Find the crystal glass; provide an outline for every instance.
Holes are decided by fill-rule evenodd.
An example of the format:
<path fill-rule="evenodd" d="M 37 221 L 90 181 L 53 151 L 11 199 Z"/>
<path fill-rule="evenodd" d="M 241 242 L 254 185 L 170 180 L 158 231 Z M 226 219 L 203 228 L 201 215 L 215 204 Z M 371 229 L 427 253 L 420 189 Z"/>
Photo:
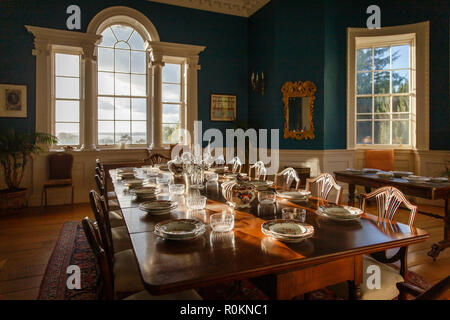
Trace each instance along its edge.
<path fill-rule="evenodd" d="M 258 204 L 257 211 L 258 216 L 261 217 L 275 217 L 277 212 L 276 204 L 275 203 L 271 203 L 269 204 Z"/>
<path fill-rule="evenodd" d="M 218 174 L 216 173 L 209 173 L 205 175 L 206 177 L 207 182 L 213 182 L 218 181 Z"/>
<path fill-rule="evenodd" d="M 161 175 L 157 177 L 156 178 L 156 183 L 159 185 L 165 185 L 169 184 L 170 178 L 168 175 Z"/>
<path fill-rule="evenodd" d="M 210 217 L 210 225 L 213 231 L 216 232 L 228 232 L 234 229 L 234 215 L 226 212 L 225 211 L 221 213 L 212 214 Z"/>
<path fill-rule="evenodd" d="M 291 219 L 298 220 L 302 222 L 305 222 L 306 216 L 306 210 L 304 209 L 288 207 L 282 209 L 282 219 Z"/>
<path fill-rule="evenodd" d="M 157 168 L 152 167 L 150 168 L 145 169 L 148 176 L 158 176 L 159 172 L 159 169 Z"/>
<path fill-rule="evenodd" d="M 267 204 L 271 204 L 275 203 L 276 197 L 276 193 L 272 191 L 259 191 L 258 194 L 258 199 L 259 203 L 263 205 Z"/>
<path fill-rule="evenodd" d="M 196 210 L 201 210 L 205 208 L 206 204 L 206 199 L 208 199 L 204 196 L 189 196 L 186 200 L 186 204 L 189 209 Z"/>
<path fill-rule="evenodd" d="M 177 194 L 179 195 L 184 194 L 185 190 L 185 185 L 183 184 L 173 184 L 169 185 L 169 193 L 172 194 Z"/>

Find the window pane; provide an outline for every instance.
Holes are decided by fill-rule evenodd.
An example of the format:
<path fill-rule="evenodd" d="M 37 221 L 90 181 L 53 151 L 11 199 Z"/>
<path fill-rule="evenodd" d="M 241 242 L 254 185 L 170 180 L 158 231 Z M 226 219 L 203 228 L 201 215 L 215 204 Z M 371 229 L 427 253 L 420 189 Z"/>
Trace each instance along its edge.
<path fill-rule="evenodd" d="M 115 74 L 115 94 L 118 95 L 130 95 L 130 75 L 128 74 Z"/>
<path fill-rule="evenodd" d="M 114 144 L 114 122 L 112 121 L 99 121 L 98 124 L 98 143 L 101 145 L 107 145 Z"/>
<path fill-rule="evenodd" d="M 394 69 L 405 68 L 409 68 L 410 64 L 409 62 L 410 46 L 408 45 L 403 45 L 399 46 L 392 46 L 392 64 L 393 64 L 392 68 Z"/>
<path fill-rule="evenodd" d="M 109 48 L 100 48 L 99 46 L 98 51 L 98 70 L 101 71 L 113 71 L 114 63 L 114 50 Z"/>
<path fill-rule="evenodd" d="M 131 95 L 136 96 L 146 96 L 146 76 L 144 75 L 133 75 L 135 74 L 131 75 Z"/>
<path fill-rule="evenodd" d="M 98 100 L 98 119 L 101 120 L 114 120 L 114 98 L 104 97 L 99 97 Z"/>
<path fill-rule="evenodd" d="M 166 63 L 163 69 L 163 82 L 180 83 L 181 81 L 181 75 L 180 73 L 181 69 L 181 65 L 179 64 L 172 64 Z"/>
<path fill-rule="evenodd" d="M 114 94 L 114 74 L 112 73 L 98 72 L 98 92 L 99 94 L 112 95 Z"/>
<path fill-rule="evenodd" d="M 392 142 L 394 144 L 409 144 L 409 121 L 393 121 L 392 124 L 392 135 L 393 133 Z"/>
<path fill-rule="evenodd" d="M 79 55 L 62 54 L 56 53 L 55 56 L 55 75 L 58 76 L 66 76 L 79 77 L 80 62 Z"/>
<path fill-rule="evenodd" d="M 358 49 L 356 53 L 357 65 L 357 71 L 361 71 L 372 70 L 372 50 L 373 49 L 370 48 L 366 49 Z"/>
<path fill-rule="evenodd" d="M 163 124 L 162 128 L 163 132 L 163 143 L 178 143 L 179 141 L 179 124 Z"/>
<path fill-rule="evenodd" d="M 67 122 L 79 122 L 79 101 L 56 100 L 55 103 L 55 118 L 56 122 L 62 121 Z"/>
<path fill-rule="evenodd" d="M 375 97 L 375 101 L 374 110 L 375 113 L 383 113 L 390 112 L 390 98 L 388 97 Z"/>
<path fill-rule="evenodd" d="M 127 143 L 131 143 L 130 123 L 129 121 L 115 121 L 116 139 L 115 137 L 116 143 L 124 142 Z"/>
<path fill-rule="evenodd" d="M 357 124 L 357 143 L 360 144 L 371 144 L 372 142 L 372 122 L 370 121 L 358 121 Z"/>
<path fill-rule="evenodd" d="M 180 107 L 181 106 L 177 105 L 164 104 L 163 107 L 162 122 L 165 123 L 179 123 L 180 121 Z"/>
<path fill-rule="evenodd" d="M 131 47 L 131 49 L 138 50 L 145 50 L 144 43 L 144 41 L 137 31 L 134 31 L 129 40 L 130 41 L 128 41 Z"/>
<path fill-rule="evenodd" d="M 115 52 L 115 71 L 118 72 L 130 72 L 130 51 L 128 50 L 122 50 L 116 49 Z"/>
<path fill-rule="evenodd" d="M 132 124 L 132 143 L 135 144 L 145 144 L 146 142 L 146 122 L 144 121 L 133 121 Z"/>
<path fill-rule="evenodd" d="M 58 144 L 61 145 L 79 145 L 79 124 L 77 123 L 56 123 L 55 126 L 55 134 L 58 138 Z"/>
<path fill-rule="evenodd" d="M 56 98 L 58 98 L 79 99 L 79 78 L 66 78 L 56 77 Z"/>
<path fill-rule="evenodd" d="M 409 113 L 405 113 L 395 114 L 396 113 L 392 114 L 392 118 L 395 119 L 409 119 Z"/>
<path fill-rule="evenodd" d="M 371 94 L 372 92 L 372 73 L 370 72 L 367 72 L 363 73 L 358 73 L 357 76 L 357 94 Z"/>
<path fill-rule="evenodd" d="M 107 28 L 102 34 L 102 40 L 99 45 L 100 46 L 109 47 L 113 47 L 116 42 L 117 41 L 110 28 Z"/>
<path fill-rule="evenodd" d="M 375 121 L 374 124 L 374 143 L 377 144 L 390 144 L 390 128 L 389 126 L 390 122 L 388 121 Z"/>
<path fill-rule="evenodd" d="M 374 48 L 374 69 L 377 70 L 383 70 L 390 69 L 390 47 L 380 47 L 378 48 Z"/>
<path fill-rule="evenodd" d="M 382 113 L 383 114 L 376 114 L 374 115 L 375 119 L 385 119 L 389 120 L 390 118 L 390 114 L 386 114 Z"/>
<path fill-rule="evenodd" d="M 386 94 L 390 93 L 390 72 L 375 72 L 374 75 L 374 93 L 377 94 Z"/>
<path fill-rule="evenodd" d="M 392 74 L 393 79 L 392 80 L 393 93 L 408 93 L 409 91 L 409 70 L 400 70 L 398 71 L 393 71 Z"/>
<path fill-rule="evenodd" d="M 132 105 L 132 119 L 135 120 L 146 120 L 146 107 L 147 107 L 146 103 L 146 99 L 138 98 L 133 98 L 131 99 Z"/>
<path fill-rule="evenodd" d="M 358 114 L 357 116 L 357 120 L 370 120 L 372 119 L 372 115 L 371 114 L 369 115 L 364 115 Z"/>
<path fill-rule="evenodd" d="M 392 101 L 393 106 L 392 107 L 393 112 L 409 112 L 409 96 L 393 96 Z"/>
<path fill-rule="evenodd" d="M 127 41 L 131 34 L 131 32 L 134 30 L 130 27 L 125 25 L 115 25 L 111 26 L 111 28 L 113 31 L 115 35 L 118 40 Z"/>
<path fill-rule="evenodd" d="M 163 84 L 162 87 L 162 98 L 163 102 L 180 102 L 181 100 L 181 90 L 180 85 L 174 84 Z"/>
<path fill-rule="evenodd" d="M 131 72 L 136 73 L 140 73 L 145 74 L 146 72 L 146 54 L 145 52 L 131 51 Z"/>
<path fill-rule="evenodd" d="M 130 106 L 130 99 L 128 98 L 115 98 L 115 120 L 130 120 L 131 113 Z"/>
<path fill-rule="evenodd" d="M 370 97 L 358 97 L 357 100 L 357 113 L 371 113 L 372 111 L 372 98 Z"/>

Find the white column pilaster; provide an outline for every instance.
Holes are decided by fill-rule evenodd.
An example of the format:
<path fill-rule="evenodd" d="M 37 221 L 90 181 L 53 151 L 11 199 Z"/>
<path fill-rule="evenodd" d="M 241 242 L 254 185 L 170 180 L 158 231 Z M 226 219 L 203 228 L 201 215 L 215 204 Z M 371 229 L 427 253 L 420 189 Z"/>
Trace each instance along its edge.
<path fill-rule="evenodd" d="M 151 148 L 154 149 L 162 148 L 163 144 L 162 129 L 162 69 L 164 66 L 164 62 L 162 61 L 162 57 L 154 57 L 152 62 L 153 74 L 153 80 L 154 78 L 153 87 L 154 104 L 153 113 L 153 142 Z"/>
<path fill-rule="evenodd" d="M 191 143 L 195 143 L 199 141 L 194 141 L 194 121 L 198 120 L 198 79 L 198 70 L 200 70 L 200 66 L 198 63 L 199 57 L 197 56 L 187 58 L 188 69 L 187 67 L 187 119 L 186 128 L 190 134 L 191 138 Z M 203 134 L 200 131 L 199 134 Z"/>
<path fill-rule="evenodd" d="M 97 118 L 96 116 L 97 104 L 97 78 L 96 74 L 97 66 L 97 58 L 95 53 L 96 49 L 95 45 L 91 44 L 83 46 L 83 56 L 85 68 L 85 87 L 84 104 L 84 142 L 83 140 L 84 150 L 88 151 L 97 150 L 95 142 L 96 141 L 95 136 L 97 132 L 95 122 Z"/>

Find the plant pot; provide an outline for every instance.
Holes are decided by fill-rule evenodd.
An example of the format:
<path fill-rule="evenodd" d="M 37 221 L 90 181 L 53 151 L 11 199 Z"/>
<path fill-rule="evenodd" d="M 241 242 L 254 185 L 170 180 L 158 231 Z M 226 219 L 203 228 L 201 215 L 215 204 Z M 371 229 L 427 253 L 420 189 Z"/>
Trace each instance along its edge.
<path fill-rule="evenodd" d="M 12 214 L 20 211 L 27 206 L 27 200 L 28 190 L 25 188 L 21 188 L 13 191 L 6 189 L 0 190 L 0 215 Z"/>

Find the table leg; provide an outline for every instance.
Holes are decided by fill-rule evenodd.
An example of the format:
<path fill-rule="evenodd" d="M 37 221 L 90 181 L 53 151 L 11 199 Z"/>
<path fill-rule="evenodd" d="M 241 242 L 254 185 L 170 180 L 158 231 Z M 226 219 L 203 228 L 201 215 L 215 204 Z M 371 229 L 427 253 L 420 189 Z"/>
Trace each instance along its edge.
<path fill-rule="evenodd" d="M 349 188 L 348 203 L 349 206 L 353 206 L 355 201 L 354 202 L 355 196 L 355 185 L 353 184 L 349 184 Z"/>
<path fill-rule="evenodd" d="M 434 261 L 440 253 L 442 251 L 446 248 L 450 247 L 450 214 L 449 201 L 447 198 L 445 201 L 445 208 L 444 229 L 444 239 L 438 243 L 432 245 L 432 247 L 428 254 L 431 258 L 432 257 Z"/>

